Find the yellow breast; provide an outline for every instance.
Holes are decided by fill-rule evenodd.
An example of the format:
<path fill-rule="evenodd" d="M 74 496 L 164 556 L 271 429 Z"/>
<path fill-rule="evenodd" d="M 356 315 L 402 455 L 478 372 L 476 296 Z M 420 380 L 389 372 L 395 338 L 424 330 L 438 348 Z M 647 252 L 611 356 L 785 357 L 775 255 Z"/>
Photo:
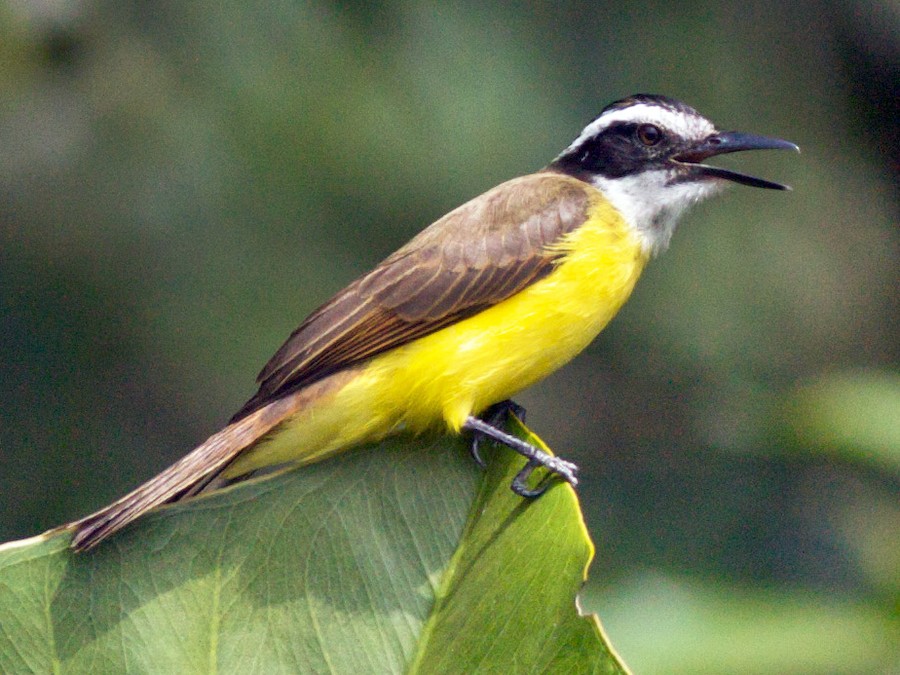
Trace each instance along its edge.
<path fill-rule="evenodd" d="M 347 373 L 339 373 L 340 386 L 323 388 L 329 391 L 282 424 L 277 431 L 243 453 L 226 471 L 226 476 L 236 476 L 266 465 L 288 462 L 309 463 L 366 441 L 375 441 L 397 430 L 421 431 L 443 425 L 457 432 L 468 416 L 508 398 L 558 369 L 583 350 L 611 319 L 628 298 L 648 258 L 636 233 L 596 190 L 585 223 L 568 234 L 554 247 L 561 256 L 552 273 L 502 302 L 467 319 L 381 355 Z"/>
<path fill-rule="evenodd" d="M 510 397 L 561 367 L 586 347 L 626 302 L 648 258 L 636 233 L 597 191 L 593 198 L 585 224 L 571 232 L 555 247 L 561 255 L 555 271 L 512 297 L 472 317 L 375 359 L 370 367 L 383 381 L 380 395 L 384 404 L 404 411 L 402 422 L 414 429 L 422 429 L 442 420 L 456 431 L 469 415 Z"/>

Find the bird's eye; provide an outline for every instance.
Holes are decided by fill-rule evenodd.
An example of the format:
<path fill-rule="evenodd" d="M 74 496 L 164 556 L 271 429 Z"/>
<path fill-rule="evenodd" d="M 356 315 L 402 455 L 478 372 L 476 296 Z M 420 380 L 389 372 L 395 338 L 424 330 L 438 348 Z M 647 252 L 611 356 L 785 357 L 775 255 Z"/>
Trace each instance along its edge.
<path fill-rule="evenodd" d="M 642 124 L 636 128 L 637 139 L 645 146 L 653 146 L 658 144 L 663 138 L 663 134 L 659 127 L 652 124 Z"/>

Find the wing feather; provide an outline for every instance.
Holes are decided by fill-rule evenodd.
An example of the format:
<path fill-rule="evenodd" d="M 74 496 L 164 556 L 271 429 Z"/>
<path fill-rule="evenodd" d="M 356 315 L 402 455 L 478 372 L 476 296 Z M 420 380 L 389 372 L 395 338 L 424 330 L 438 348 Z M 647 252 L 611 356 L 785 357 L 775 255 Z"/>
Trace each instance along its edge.
<path fill-rule="evenodd" d="M 556 254 L 547 247 L 584 222 L 590 196 L 590 186 L 576 179 L 547 171 L 506 182 L 442 217 L 363 277 L 359 278 L 308 317 L 275 354 L 259 375 L 260 389 L 233 418 L 238 420 L 275 398 L 309 384 L 329 374 L 426 335 L 472 315 L 507 298 L 551 272 Z"/>

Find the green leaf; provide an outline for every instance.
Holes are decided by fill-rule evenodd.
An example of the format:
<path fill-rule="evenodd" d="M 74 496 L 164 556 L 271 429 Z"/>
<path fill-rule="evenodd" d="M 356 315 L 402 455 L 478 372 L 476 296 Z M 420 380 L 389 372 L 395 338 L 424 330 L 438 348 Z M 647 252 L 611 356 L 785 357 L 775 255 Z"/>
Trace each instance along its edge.
<path fill-rule="evenodd" d="M 522 460 L 505 449 L 496 449 L 484 480 L 459 440 L 400 438 L 345 454 L 330 461 L 243 484 L 185 503 L 156 511 L 88 553 L 74 554 L 68 548 L 69 533 L 51 533 L 0 547 L 0 672 L 321 673 L 625 672 L 603 639 L 596 616 L 580 617 L 574 602 L 593 552 L 572 489 L 557 484 L 538 500 L 524 501 L 507 488 Z"/>

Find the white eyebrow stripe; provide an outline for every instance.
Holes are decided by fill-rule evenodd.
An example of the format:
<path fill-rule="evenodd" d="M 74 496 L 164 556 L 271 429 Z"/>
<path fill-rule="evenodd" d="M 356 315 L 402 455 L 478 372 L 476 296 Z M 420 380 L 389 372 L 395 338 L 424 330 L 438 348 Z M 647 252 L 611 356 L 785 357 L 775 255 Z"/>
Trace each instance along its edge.
<path fill-rule="evenodd" d="M 625 108 L 608 111 L 590 123 L 565 151 L 573 149 L 589 138 L 595 136 L 610 125 L 618 122 L 651 123 L 660 125 L 684 138 L 702 138 L 714 132 L 715 128 L 713 124 L 701 116 L 680 111 L 674 111 L 656 105 L 644 104 L 636 104 Z"/>

